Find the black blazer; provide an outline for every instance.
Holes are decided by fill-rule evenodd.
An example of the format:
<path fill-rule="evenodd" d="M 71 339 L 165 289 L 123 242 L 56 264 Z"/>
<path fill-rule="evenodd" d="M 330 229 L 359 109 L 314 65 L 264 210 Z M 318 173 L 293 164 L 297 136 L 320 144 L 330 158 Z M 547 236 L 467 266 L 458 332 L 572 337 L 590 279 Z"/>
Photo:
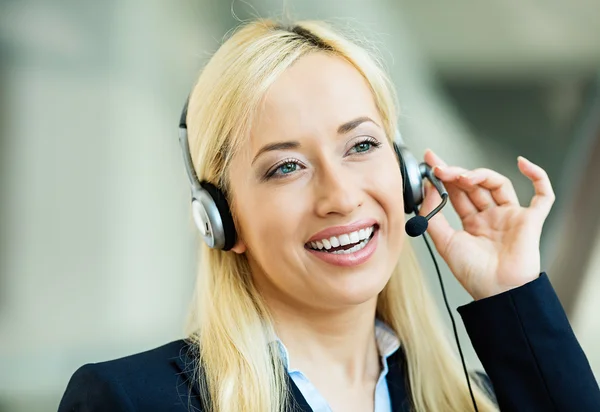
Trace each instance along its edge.
<path fill-rule="evenodd" d="M 600 412 L 600 391 L 586 357 L 576 339 L 560 303 L 545 273 L 539 278 L 523 286 L 501 294 L 467 304 L 458 309 L 476 352 L 486 371 L 501 411 L 537 411 Z M 194 371 L 195 358 L 192 346 L 180 340 L 146 352 L 111 361 L 85 365 L 77 370 L 69 383 L 57 411 L 166 412 L 201 411 L 203 408 Z M 409 411 L 410 401 L 408 394 L 403 351 L 399 350 L 390 358 L 387 379 L 393 412 Z M 288 382 L 293 401 L 301 412 L 312 411 L 296 386 L 290 378 Z"/>

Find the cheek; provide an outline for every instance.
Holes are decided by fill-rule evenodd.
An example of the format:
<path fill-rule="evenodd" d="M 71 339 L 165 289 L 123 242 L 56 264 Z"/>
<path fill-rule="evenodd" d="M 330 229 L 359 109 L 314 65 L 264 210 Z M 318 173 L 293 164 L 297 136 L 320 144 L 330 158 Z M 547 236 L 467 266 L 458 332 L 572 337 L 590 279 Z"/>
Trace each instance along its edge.
<path fill-rule="evenodd" d="M 303 272 L 304 265 L 301 255 L 303 251 L 303 226 L 306 222 L 306 204 L 303 204 L 297 193 L 290 193 L 286 190 L 260 189 L 256 189 L 249 193 L 248 201 L 243 207 L 239 220 L 241 236 L 247 248 L 247 254 L 257 286 L 269 290 L 273 287 L 279 291 L 301 290 L 304 277 L 297 275 Z"/>
<path fill-rule="evenodd" d="M 257 256 L 273 253 L 272 248 L 289 239 L 293 235 L 294 229 L 293 225 L 296 220 L 288 217 L 298 213 L 298 200 L 281 188 L 274 188 L 267 184 L 257 184 L 254 177 L 249 175 L 248 169 L 241 160 L 235 158 L 231 165 L 230 174 L 230 187 L 232 195 L 232 210 L 235 216 L 237 232 L 252 254 Z"/>
<path fill-rule="evenodd" d="M 292 250 L 293 243 L 297 243 L 301 241 L 299 237 L 299 228 L 307 206 L 302 203 L 303 199 L 297 193 L 283 188 L 277 189 L 255 186 L 253 191 L 245 195 L 246 201 L 240 205 L 244 209 L 239 212 L 239 223 L 241 235 L 250 250 L 257 258 L 267 257 L 279 254 L 285 254 L 287 250 Z"/>
<path fill-rule="evenodd" d="M 382 209 L 385 215 L 385 227 L 381 228 L 388 237 L 394 248 L 400 247 L 401 243 L 404 238 L 404 228 L 405 220 L 403 194 L 403 183 L 399 167 L 395 157 L 393 155 L 388 157 L 378 164 L 376 173 L 371 174 L 372 178 L 370 184 L 372 196 Z"/>
<path fill-rule="evenodd" d="M 384 161 L 378 163 L 376 172 L 372 172 L 371 186 L 375 189 L 374 195 L 389 216 L 391 218 L 404 220 L 403 183 L 401 173 L 396 158 L 393 156 L 386 156 Z"/>

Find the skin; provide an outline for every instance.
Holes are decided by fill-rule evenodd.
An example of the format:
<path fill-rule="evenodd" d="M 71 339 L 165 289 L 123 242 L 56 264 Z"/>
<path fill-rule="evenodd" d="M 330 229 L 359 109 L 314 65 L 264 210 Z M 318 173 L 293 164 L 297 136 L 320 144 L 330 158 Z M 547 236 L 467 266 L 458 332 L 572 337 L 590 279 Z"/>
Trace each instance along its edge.
<path fill-rule="evenodd" d="M 240 238 L 232 251 L 247 255 L 255 284 L 273 314 L 277 333 L 289 351 L 291 368 L 300 369 L 334 410 L 373 411 L 374 390 L 380 371 L 380 361 L 374 337 L 374 321 L 377 295 L 385 286 L 399 257 L 405 236 L 401 177 L 396 157 L 387 139 L 368 84 L 356 69 L 343 59 L 322 53 L 314 53 L 301 58 L 273 83 L 254 121 L 250 138 L 233 159 L 229 173 L 233 209 Z M 519 160 L 520 171 L 534 182 L 536 194 L 529 209 L 520 207 L 509 180 L 490 169 L 467 170 L 446 164 L 430 150 L 424 156 L 448 189 L 450 200 L 462 219 L 464 230 L 452 229 L 441 213 L 430 221 L 429 232 L 436 247 L 462 285 L 477 300 L 527 283 L 539 275 L 539 240 L 543 223 L 554 199 L 550 182 L 542 169 L 525 160 Z M 348 224 L 364 218 L 374 218 L 379 224 L 377 248 L 371 258 L 361 265 L 350 267 L 335 266 L 316 258 L 305 249 L 305 243 L 316 233 L 328 227 Z M 439 195 L 428 186 L 422 210 L 424 215 L 440 202 Z M 338 132 L 339 126 L 360 117 L 372 118 L 343 133 Z M 297 143 L 259 154 L 266 145 L 290 141 Z M 274 170 L 276 176 L 266 180 L 265 175 Z"/>
<path fill-rule="evenodd" d="M 456 278 L 475 300 L 486 298 L 521 286 L 537 278 L 541 269 L 539 244 L 543 225 L 556 199 L 548 175 L 542 168 L 521 156 L 517 160 L 517 165 L 522 174 L 532 182 L 535 193 L 527 208 L 520 206 L 516 193 L 509 179 L 495 171 L 483 168 L 469 170 L 456 166 L 449 166 L 429 149 L 425 154 L 425 161 L 434 167 L 434 172 L 445 184 L 453 207 L 461 218 L 463 230 L 454 230 L 441 213 L 432 219 L 428 231 L 436 247 Z M 426 192 L 422 215 L 428 213 L 440 200 L 438 193 L 430 186 Z"/>
<path fill-rule="evenodd" d="M 301 58 L 272 85 L 255 120 L 248 143 L 233 160 L 230 171 L 230 183 L 240 240 L 233 250 L 247 255 L 255 282 L 273 313 L 278 334 L 290 352 L 290 367 L 301 369 L 335 410 L 366 411 L 373 407 L 373 394 L 380 366 L 374 335 L 374 320 L 377 295 L 386 284 L 399 257 L 405 236 L 401 175 L 396 157 L 382 127 L 382 122 L 367 83 L 357 70 L 343 59 L 315 53 Z M 357 267 L 340 267 L 325 263 L 306 250 L 305 243 L 315 234 L 328 227 L 348 224 L 365 218 L 374 218 L 379 224 L 377 249 L 368 261 Z M 287 159 L 298 162 L 297 170 L 282 177 L 264 181 L 263 176 L 275 165 Z M 263 146 L 281 141 L 297 141 L 299 147 L 265 153 L 253 160 Z M 360 117 L 372 118 L 346 133 L 338 133 L 339 126 Z M 381 145 L 359 153 L 356 145 L 372 138 Z"/>

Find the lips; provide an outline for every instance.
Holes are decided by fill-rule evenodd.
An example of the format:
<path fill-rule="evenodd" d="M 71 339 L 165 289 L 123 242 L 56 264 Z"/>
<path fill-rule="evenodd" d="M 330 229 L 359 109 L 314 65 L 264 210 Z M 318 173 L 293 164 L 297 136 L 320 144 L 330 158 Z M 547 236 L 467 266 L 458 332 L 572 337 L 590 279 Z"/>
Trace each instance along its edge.
<path fill-rule="evenodd" d="M 325 238 L 307 243 L 306 246 L 314 250 L 319 250 L 331 253 L 335 253 L 339 251 L 349 250 L 364 244 L 368 241 L 375 230 L 375 225 L 374 225 L 367 228 L 347 233 L 342 234 L 338 236 L 332 236 L 329 238 Z"/>
<path fill-rule="evenodd" d="M 368 261 L 377 249 L 380 231 L 376 228 L 369 238 L 364 240 L 348 249 L 340 249 L 333 251 L 319 250 L 315 250 L 311 248 L 304 248 L 308 253 L 320 261 L 331 265 L 345 267 L 351 267 L 358 266 Z"/>
<path fill-rule="evenodd" d="M 376 249 L 378 243 L 379 227 L 377 223 L 374 219 L 369 219 L 356 222 L 349 225 L 328 228 L 314 235 L 305 245 L 310 254 L 327 263 L 339 266 L 354 266 L 359 265 L 367 261 L 372 255 Z"/>
<path fill-rule="evenodd" d="M 349 234 L 356 231 L 360 231 L 360 229 L 366 229 L 379 223 L 374 219 L 370 218 L 368 219 L 364 219 L 348 224 L 349 225 L 334 226 L 327 228 L 313 235 L 307 242 L 308 243 L 315 241 L 320 241 L 324 239 L 329 239 L 334 236 L 340 236 L 344 234 Z"/>

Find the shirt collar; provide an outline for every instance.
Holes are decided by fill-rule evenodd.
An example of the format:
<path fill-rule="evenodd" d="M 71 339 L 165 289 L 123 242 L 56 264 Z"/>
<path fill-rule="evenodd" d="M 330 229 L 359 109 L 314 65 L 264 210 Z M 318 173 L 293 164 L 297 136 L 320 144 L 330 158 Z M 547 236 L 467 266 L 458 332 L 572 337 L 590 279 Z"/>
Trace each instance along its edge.
<path fill-rule="evenodd" d="M 376 343 L 382 362 L 384 370 L 383 372 L 387 372 L 388 367 L 387 363 L 387 359 L 399 349 L 401 345 L 398 337 L 394 331 L 382 321 L 376 318 L 375 323 L 375 335 Z M 289 352 L 281 340 L 277 337 L 276 341 L 279 346 L 282 361 L 288 373 L 297 372 L 299 371 L 296 369 L 290 369 L 289 364 Z"/>

